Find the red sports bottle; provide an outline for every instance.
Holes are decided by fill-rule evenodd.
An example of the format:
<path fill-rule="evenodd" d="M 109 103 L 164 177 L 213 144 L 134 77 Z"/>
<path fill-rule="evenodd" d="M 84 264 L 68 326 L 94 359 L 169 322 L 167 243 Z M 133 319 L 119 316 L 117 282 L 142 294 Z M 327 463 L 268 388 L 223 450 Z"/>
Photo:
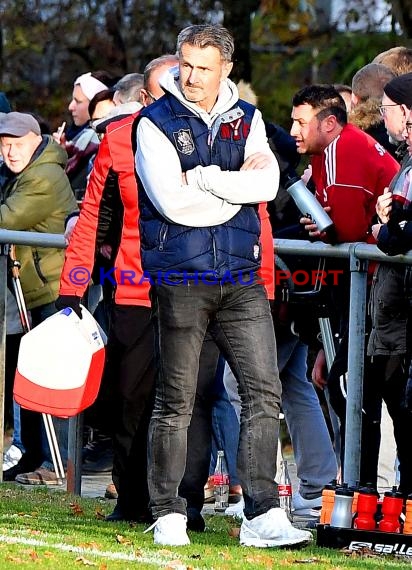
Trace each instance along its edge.
<path fill-rule="evenodd" d="M 379 524 L 379 530 L 392 533 L 399 533 L 401 529 L 400 517 L 403 506 L 403 497 L 401 493 L 397 491 L 397 487 L 393 486 L 391 491 L 385 492 L 382 507 L 382 515 L 383 517 Z"/>
<path fill-rule="evenodd" d="M 354 528 L 364 530 L 374 530 L 376 526 L 376 522 L 374 517 L 377 509 L 377 504 L 379 496 L 378 492 L 372 486 L 366 486 L 359 489 L 357 504 L 357 514 L 354 520 Z"/>

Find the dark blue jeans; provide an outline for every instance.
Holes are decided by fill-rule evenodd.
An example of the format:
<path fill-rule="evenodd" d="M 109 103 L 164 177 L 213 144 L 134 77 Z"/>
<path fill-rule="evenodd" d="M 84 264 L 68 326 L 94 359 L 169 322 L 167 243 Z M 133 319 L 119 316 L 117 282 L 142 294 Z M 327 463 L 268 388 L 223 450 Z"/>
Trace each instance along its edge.
<path fill-rule="evenodd" d="M 175 285 L 154 285 L 151 290 L 153 317 L 155 327 L 157 370 L 155 405 L 149 429 L 148 478 L 152 512 L 155 518 L 174 512 L 186 514 L 186 501 L 178 495 L 178 488 L 185 471 L 187 444 L 187 430 L 190 423 L 196 390 L 199 366 L 199 357 L 207 328 L 236 376 L 242 405 L 238 463 L 238 473 L 245 499 L 245 514 L 249 519 L 279 505 L 274 480 L 276 473 L 276 456 L 279 427 L 279 412 L 281 389 L 276 360 L 276 345 L 270 308 L 263 286 L 255 283 L 247 285 L 229 283 L 221 284 L 187 284 Z"/>

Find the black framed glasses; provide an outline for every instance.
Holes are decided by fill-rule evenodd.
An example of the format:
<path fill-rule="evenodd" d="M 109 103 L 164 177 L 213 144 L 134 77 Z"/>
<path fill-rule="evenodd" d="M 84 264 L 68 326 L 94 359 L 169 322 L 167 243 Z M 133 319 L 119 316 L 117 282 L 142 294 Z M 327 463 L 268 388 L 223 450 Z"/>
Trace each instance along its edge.
<path fill-rule="evenodd" d="M 412 122 L 406 122 L 405 127 L 408 134 L 408 135 L 412 133 Z"/>
<path fill-rule="evenodd" d="M 386 113 L 386 108 L 389 107 L 396 106 L 400 106 L 400 104 L 383 104 L 379 106 L 379 111 L 382 116 L 384 116 Z"/>
<path fill-rule="evenodd" d="M 146 89 L 146 91 L 149 96 L 152 100 L 154 102 L 158 101 L 157 100 L 157 98 L 153 96 L 153 95 L 150 91 Z"/>

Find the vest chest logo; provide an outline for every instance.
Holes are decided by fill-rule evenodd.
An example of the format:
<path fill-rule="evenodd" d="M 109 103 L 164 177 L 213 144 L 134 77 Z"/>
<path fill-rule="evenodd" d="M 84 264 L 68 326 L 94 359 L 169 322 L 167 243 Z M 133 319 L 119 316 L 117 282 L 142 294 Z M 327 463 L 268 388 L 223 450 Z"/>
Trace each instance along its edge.
<path fill-rule="evenodd" d="M 193 153 L 195 148 L 192 137 L 191 131 L 187 129 L 181 129 L 178 131 L 173 133 L 174 138 L 176 147 L 178 151 L 185 155 L 189 155 Z"/>

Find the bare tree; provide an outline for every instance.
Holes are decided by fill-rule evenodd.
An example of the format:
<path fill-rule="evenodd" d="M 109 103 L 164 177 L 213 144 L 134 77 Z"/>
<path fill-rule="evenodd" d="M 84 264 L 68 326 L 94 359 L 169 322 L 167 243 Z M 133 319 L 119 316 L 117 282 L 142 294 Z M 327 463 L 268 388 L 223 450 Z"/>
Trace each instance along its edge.
<path fill-rule="evenodd" d="M 392 11 L 395 18 L 399 23 L 404 34 L 408 39 L 412 38 L 412 3 L 408 0 L 392 0 Z"/>

